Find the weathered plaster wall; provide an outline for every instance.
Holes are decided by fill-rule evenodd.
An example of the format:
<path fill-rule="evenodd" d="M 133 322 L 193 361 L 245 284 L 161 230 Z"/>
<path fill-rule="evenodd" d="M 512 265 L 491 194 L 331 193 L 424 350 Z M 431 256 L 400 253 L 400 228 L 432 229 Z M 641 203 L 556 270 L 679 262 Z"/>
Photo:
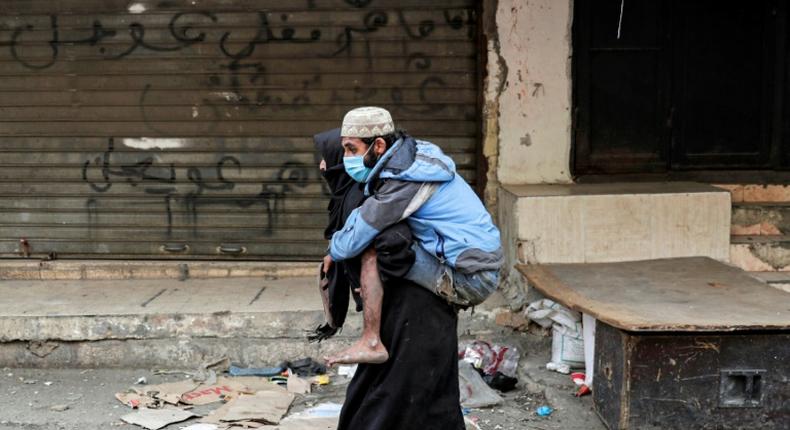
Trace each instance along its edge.
<path fill-rule="evenodd" d="M 507 66 L 503 57 L 499 54 L 500 48 L 496 18 L 498 6 L 498 0 L 486 0 L 483 7 L 482 28 L 485 37 L 486 57 L 486 63 L 485 78 L 483 86 L 484 97 L 482 129 L 482 153 L 486 161 L 486 187 L 484 191 L 484 200 L 486 205 L 492 213 L 496 213 L 498 190 L 499 186 L 498 175 L 499 135 L 499 98 L 504 89 L 507 72 Z"/>
<path fill-rule="evenodd" d="M 527 301 L 522 278 L 512 268 L 516 262 L 517 225 L 516 198 L 501 189 L 502 184 L 566 184 L 572 182 L 570 171 L 571 135 L 571 24 L 572 0 L 485 0 L 482 21 L 487 51 L 483 112 L 483 154 L 487 163 L 487 185 L 485 191 L 485 202 L 490 211 L 495 214 L 501 231 L 507 262 L 500 292 L 511 307 L 518 308 Z"/>
<path fill-rule="evenodd" d="M 571 183 L 570 164 L 571 134 L 571 1 L 545 0 L 500 0 L 487 9 L 495 7 L 495 34 L 489 33 L 488 79 L 485 86 L 486 106 L 486 123 L 491 121 L 496 111 L 496 127 L 487 127 L 486 136 L 491 139 L 491 133 L 496 132 L 498 145 L 484 144 L 484 152 L 496 161 L 488 170 L 495 173 L 497 183 L 510 184 Z"/>

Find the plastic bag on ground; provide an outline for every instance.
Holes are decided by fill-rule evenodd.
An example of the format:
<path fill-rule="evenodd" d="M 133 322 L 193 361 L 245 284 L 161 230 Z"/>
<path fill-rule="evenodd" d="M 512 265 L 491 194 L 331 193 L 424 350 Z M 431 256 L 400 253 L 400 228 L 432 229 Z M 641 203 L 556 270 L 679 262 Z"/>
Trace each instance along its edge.
<path fill-rule="evenodd" d="M 518 350 L 513 346 L 493 344 L 483 341 L 477 340 L 468 343 L 464 343 L 459 346 L 459 359 L 467 362 L 487 375 L 494 376 L 497 371 L 509 377 L 516 378 L 519 356 Z"/>
<path fill-rule="evenodd" d="M 571 368 L 581 368 L 585 365 L 584 344 L 581 314 L 566 308 L 548 299 L 542 299 L 529 304 L 526 313 L 528 318 L 545 328 L 552 327 L 552 354 L 551 361 L 547 365 L 548 369 L 558 371 L 562 373 L 568 373 Z"/>
<path fill-rule="evenodd" d="M 571 328 L 581 321 L 581 317 L 579 313 L 571 310 L 561 305 L 556 303 L 549 299 L 542 299 L 529 304 L 526 310 L 526 316 L 532 321 L 545 328 L 552 327 L 553 324 L 559 324 Z"/>
<path fill-rule="evenodd" d="M 459 372 L 459 384 L 461 405 L 465 407 L 476 408 L 491 406 L 502 403 L 503 399 L 492 389 L 485 383 L 477 371 L 473 368 L 471 364 L 463 360 L 458 360 Z"/>

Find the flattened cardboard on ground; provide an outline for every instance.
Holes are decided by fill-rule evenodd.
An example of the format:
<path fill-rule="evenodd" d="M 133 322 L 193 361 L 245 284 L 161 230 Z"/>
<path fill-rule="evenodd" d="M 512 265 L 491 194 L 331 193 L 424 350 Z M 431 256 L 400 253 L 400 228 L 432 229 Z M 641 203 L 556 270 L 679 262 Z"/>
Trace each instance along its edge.
<path fill-rule="evenodd" d="M 149 396 L 140 394 L 136 392 L 132 391 L 127 391 L 129 392 L 116 393 L 115 396 L 121 403 L 134 409 L 141 408 L 153 408 L 157 407 L 159 402 L 153 398 Z"/>
<path fill-rule="evenodd" d="M 181 397 L 181 401 L 186 404 L 197 405 L 209 404 L 214 402 L 221 401 L 223 397 L 237 397 L 241 394 L 253 394 L 259 391 L 265 391 L 286 392 L 283 388 L 270 382 L 266 378 L 256 377 L 229 377 L 221 376 L 217 378 L 216 384 L 210 385 L 200 385 L 195 390 L 184 393 Z"/>
<path fill-rule="evenodd" d="M 139 394 L 145 396 L 152 396 L 156 399 L 159 399 L 171 404 L 176 405 L 180 402 L 181 396 L 185 393 L 195 390 L 200 384 L 190 380 L 185 380 L 176 382 L 138 387 L 132 387 L 133 390 Z"/>
<path fill-rule="evenodd" d="M 278 424 L 282 418 L 287 412 L 294 398 L 294 395 L 283 390 L 273 390 L 269 391 L 259 391 L 252 395 L 243 395 L 233 399 L 207 416 L 200 420 L 201 422 L 218 424 L 222 423 L 242 421 L 250 421 L 261 422 L 271 424 Z"/>
<path fill-rule="evenodd" d="M 202 384 L 193 390 L 186 392 L 181 395 L 181 401 L 186 404 L 195 405 L 203 405 L 221 401 L 224 396 L 232 396 L 237 397 L 240 393 L 252 394 L 258 391 L 252 389 L 246 385 L 239 381 L 234 380 L 234 378 L 219 377 L 215 384 L 210 385 Z"/>
<path fill-rule="evenodd" d="M 243 395 L 233 401 L 222 421 L 239 421 L 243 420 L 260 421 L 277 425 L 287 412 L 295 397 L 290 393 L 280 393 L 272 391 L 260 391 L 251 396 Z"/>
<path fill-rule="evenodd" d="M 301 378 L 295 374 L 291 374 L 287 380 L 287 391 L 291 393 L 298 394 L 309 394 L 311 391 L 311 382 L 305 379 Z"/>
<path fill-rule="evenodd" d="M 251 390 L 252 392 L 265 391 L 286 392 L 286 389 L 270 381 L 264 377 L 248 376 L 232 376 L 225 379 L 221 378 L 218 380 L 222 381 L 226 380 L 241 383 Z"/>
<path fill-rule="evenodd" d="M 175 408 L 153 409 L 141 408 L 141 409 L 121 417 L 121 420 L 128 423 L 138 425 L 150 430 L 157 430 L 170 424 L 187 420 L 198 415 L 188 411 Z"/>

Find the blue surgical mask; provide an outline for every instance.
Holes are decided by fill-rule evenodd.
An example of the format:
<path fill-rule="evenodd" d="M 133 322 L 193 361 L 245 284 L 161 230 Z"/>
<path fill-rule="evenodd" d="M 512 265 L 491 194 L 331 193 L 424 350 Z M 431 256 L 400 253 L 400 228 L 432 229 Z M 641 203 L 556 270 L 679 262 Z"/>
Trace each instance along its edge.
<path fill-rule="evenodd" d="M 374 145 L 372 143 L 364 154 L 356 156 L 344 157 L 343 159 L 345 170 L 352 179 L 358 182 L 364 183 L 373 169 L 364 165 L 364 158 Z"/>

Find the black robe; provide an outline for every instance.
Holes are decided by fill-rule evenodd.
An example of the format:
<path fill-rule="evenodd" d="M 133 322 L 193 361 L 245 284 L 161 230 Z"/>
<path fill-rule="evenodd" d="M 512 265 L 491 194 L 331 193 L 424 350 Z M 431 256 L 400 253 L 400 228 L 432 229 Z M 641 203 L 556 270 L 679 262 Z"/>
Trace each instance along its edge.
<path fill-rule="evenodd" d="M 346 399 L 341 412 L 338 430 L 465 430 L 459 397 L 457 335 L 457 312 L 443 300 L 427 290 L 407 281 L 391 280 L 386 283 L 382 311 L 381 337 L 390 354 L 390 359 L 385 363 L 377 365 L 360 365 L 347 390 Z"/>

